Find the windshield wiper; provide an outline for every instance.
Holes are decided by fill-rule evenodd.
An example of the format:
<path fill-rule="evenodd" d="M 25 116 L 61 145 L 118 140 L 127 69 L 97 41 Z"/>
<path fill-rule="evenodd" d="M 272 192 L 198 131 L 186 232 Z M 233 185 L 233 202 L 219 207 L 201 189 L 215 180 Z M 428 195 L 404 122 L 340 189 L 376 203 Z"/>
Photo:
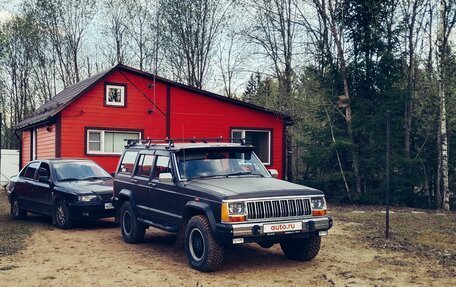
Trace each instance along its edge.
<path fill-rule="evenodd" d="M 99 176 L 90 176 L 92 177 L 87 177 L 80 180 L 96 180 L 103 179 L 107 179 L 109 178 L 110 180 L 110 177 L 106 177 L 105 175 L 105 177 Z"/>
<path fill-rule="evenodd" d="M 60 180 L 59 181 L 59 182 L 68 181 L 78 181 L 82 179 L 76 178 L 65 178 Z"/>
<path fill-rule="evenodd" d="M 229 173 L 231 174 L 226 174 L 227 177 L 231 176 L 246 175 L 260 175 L 258 176 L 265 177 L 261 174 L 255 173 L 253 173 L 249 171 L 239 171 L 241 172 Z"/>
<path fill-rule="evenodd" d="M 261 174 L 254 173 L 247 171 L 241 171 L 243 172 L 239 172 L 224 174 L 206 175 L 198 176 L 190 178 L 187 180 L 198 179 L 208 178 L 217 177 L 227 177 L 231 176 L 248 175 L 258 175 L 262 177 L 265 177 Z"/>
<path fill-rule="evenodd" d="M 226 177 L 226 175 L 224 174 L 217 174 L 213 175 L 203 175 L 189 178 L 188 180 L 197 179 L 209 178 L 214 177 Z"/>

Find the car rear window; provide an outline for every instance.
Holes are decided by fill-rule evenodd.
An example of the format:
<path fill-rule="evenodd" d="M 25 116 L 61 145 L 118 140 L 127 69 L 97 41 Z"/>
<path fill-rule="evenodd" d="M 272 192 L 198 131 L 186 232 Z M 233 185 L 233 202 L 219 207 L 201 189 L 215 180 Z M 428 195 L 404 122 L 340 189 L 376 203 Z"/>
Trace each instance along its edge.
<path fill-rule="evenodd" d="M 134 165 L 138 151 L 126 151 L 123 156 L 120 166 L 119 171 L 121 173 L 126 173 L 131 174 L 132 170 L 133 172 Z"/>

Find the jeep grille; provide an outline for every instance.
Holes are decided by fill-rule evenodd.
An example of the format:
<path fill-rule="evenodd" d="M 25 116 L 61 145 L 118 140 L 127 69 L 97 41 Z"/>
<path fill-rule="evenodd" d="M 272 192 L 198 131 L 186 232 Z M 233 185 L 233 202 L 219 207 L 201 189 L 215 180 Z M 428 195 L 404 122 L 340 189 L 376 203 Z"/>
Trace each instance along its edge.
<path fill-rule="evenodd" d="M 259 201 L 247 202 L 247 212 L 248 210 L 247 219 L 250 220 L 260 219 L 277 218 L 282 218 L 302 216 L 307 216 L 311 215 L 310 199 L 306 198 L 298 198 L 296 199 L 288 199 L 266 200 Z"/>

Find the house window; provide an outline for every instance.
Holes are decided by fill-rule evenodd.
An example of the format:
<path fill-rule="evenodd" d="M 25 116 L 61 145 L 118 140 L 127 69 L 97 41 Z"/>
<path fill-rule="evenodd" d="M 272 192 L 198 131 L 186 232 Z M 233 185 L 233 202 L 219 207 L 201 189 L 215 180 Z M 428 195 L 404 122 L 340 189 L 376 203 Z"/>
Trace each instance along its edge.
<path fill-rule="evenodd" d="M 125 107 L 126 105 L 126 85 L 120 84 L 106 84 L 105 87 L 105 105 L 108 106 L 121 107 Z"/>
<path fill-rule="evenodd" d="M 88 129 L 87 132 L 87 154 L 120 154 L 123 152 L 125 144 L 126 144 L 125 139 L 141 139 L 141 132 L 121 131 L 97 130 L 92 130 Z"/>
<path fill-rule="evenodd" d="M 263 164 L 267 165 L 271 165 L 271 131 L 267 130 L 239 129 L 233 129 L 231 132 L 231 138 L 244 138 L 247 144 L 253 145 L 255 148 L 254 150 L 256 154 L 262 162 Z"/>

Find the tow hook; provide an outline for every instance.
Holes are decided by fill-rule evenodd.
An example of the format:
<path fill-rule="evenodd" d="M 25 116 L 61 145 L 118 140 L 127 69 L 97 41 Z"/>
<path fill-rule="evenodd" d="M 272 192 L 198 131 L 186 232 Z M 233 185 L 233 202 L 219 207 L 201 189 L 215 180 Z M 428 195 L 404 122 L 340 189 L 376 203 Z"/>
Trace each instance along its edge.
<path fill-rule="evenodd" d="M 252 227 L 252 231 L 253 235 L 260 235 L 260 233 L 261 227 L 259 225 L 255 225 Z"/>
<path fill-rule="evenodd" d="M 310 221 L 307 223 L 308 231 L 314 231 L 315 229 L 315 223 L 314 221 Z"/>

